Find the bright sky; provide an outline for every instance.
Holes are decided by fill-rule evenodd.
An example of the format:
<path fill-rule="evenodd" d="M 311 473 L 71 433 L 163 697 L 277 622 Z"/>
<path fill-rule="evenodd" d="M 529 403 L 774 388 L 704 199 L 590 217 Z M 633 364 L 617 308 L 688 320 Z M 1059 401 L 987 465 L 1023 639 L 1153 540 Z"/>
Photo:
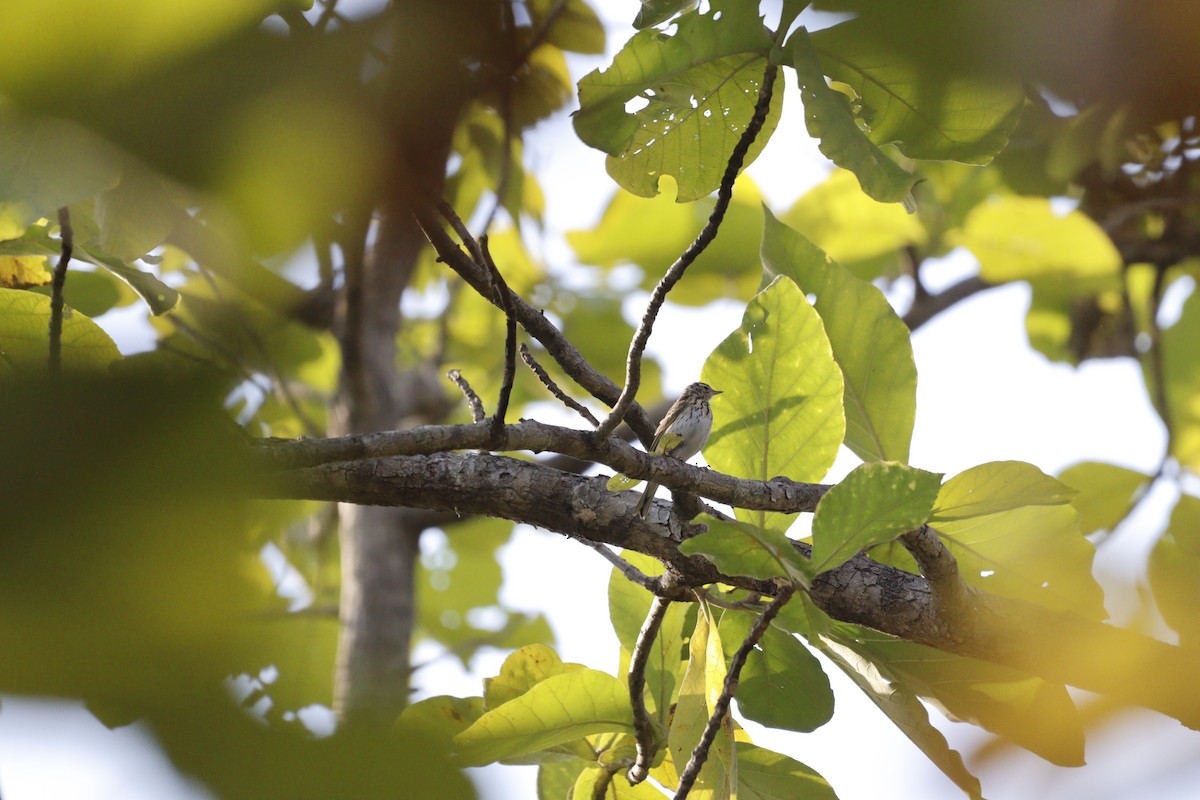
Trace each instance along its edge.
<path fill-rule="evenodd" d="M 911 459 L 916 466 L 949 474 L 992 460 L 1023 460 L 1052 473 L 1078 460 L 1095 459 L 1153 471 L 1163 448 L 1163 432 L 1149 406 L 1138 367 L 1128 361 L 1090 362 L 1079 370 L 1050 363 L 1027 347 L 1023 321 L 1029 292 L 1013 285 L 976 296 L 935 319 L 913 336 L 919 374 L 918 414 Z M 124 800 L 208 797 L 203 789 L 174 774 L 148 737 L 133 728 L 108 732 L 76 704 L 5 698 L 0 717 L 0 792 L 6 800 Z M 1158 800 L 1190 799 L 1199 780 L 1195 736 L 1160 715 L 1131 711 L 1127 728 L 1088 740 L 1089 767 L 1079 770 L 1056 769 L 1023 752 L 975 767 L 991 800 L 1154 797 Z M 812 735 L 784 734 L 748 726 L 756 741 L 813 766 L 831 782 L 842 800 L 873 800 L 884 790 L 892 797 L 936 800 L 963 796 L 833 667 L 829 668 L 839 704 L 832 722 Z M 608 565 L 593 552 L 562 537 L 522 528 L 503 554 L 508 604 L 550 614 L 562 658 L 613 672 L 617 667 L 617 644 L 607 617 Z M 577 142 L 563 114 L 541 127 L 527 146 L 527 156 L 544 184 L 550 232 L 592 225 L 613 191 L 600 154 Z M 804 131 L 794 86 L 788 86 L 784 118 L 764 156 L 749 170 L 777 212 L 822 179 L 828 165 Z M 661 315 L 649 350 L 672 353 L 665 373 L 673 391 L 698 377 L 704 358 L 740 321 L 741 307 L 729 302 L 703 311 L 669 308 Z M 1168 498 L 1159 496 L 1131 520 L 1099 555 L 1097 571 L 1107 583 L 1123 587 L 1110 593 L 1109 610 L 1119 618 L 1129 592 L 1142 581 L 1140 569 Z M 430 693 L 480 694 L 482 676 L 495 674 L 504 655 L 495 651 L 479 658 L 471 675 L 460 674 L 446 658 L 416 679 Z M 503 768 L 476 772 L 482 796 L 491 800 L 534 797 L 534 768 Z M 619 45 L 630 32 L 624 22 L 636 12 L 635 0 L 606 0 L 598 4 L 610 24 L 610 46 Z M 972 726 L 950 723 L 934 711 L 931 718 L 965 754 L 984 740 Z M 971 264 L 951 262 L 938 268 L 931 282 L 951 282 Z M 600 59 L 573 59 L 576 78 L 602 63 Z M 631 297 L 626 313 L 636 320 L 647 296 Z M 569 251 L 552 245 L 549 257 L 565 263 Z M 130 329 L 120 320 L 103 319 L 117 335 Z M 845 458 L 835 468 L 834 480 L 854 465 Z M 1163 777 L 1148 785 L 1144 776 L 1158 773 Z"/>

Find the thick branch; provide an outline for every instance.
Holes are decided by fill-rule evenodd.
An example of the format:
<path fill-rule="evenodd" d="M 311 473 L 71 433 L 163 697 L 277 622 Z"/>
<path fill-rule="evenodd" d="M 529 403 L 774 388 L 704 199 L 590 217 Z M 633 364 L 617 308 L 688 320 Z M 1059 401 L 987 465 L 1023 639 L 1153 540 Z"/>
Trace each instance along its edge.
<path fill-rule="evenodd" d="M 504 427 L 504 438 L 509 449 L 560 453 L 580 460 L 601 463 L 636 479 L 651 480 L 673 490 L 703 496 L 715 501 L 749 509 L 791 512 L 812 511 L 827 489 L 825 485 L 798 483 L 779 476 L 768 481 L 744 480 L 668 458 L 654 458 L 613 437 L 596 444 L 590 433 L 527 420 Z M 425 426 L 404 431 L 386 431 L 327 439 L 272 441 L 258 448 L 267 472 L 342 462 L 398 456 L 428 455 L 450 451 L 488 448 L 492 435 L 490 421 L 472 424 Z"/>
<path fill-rule="evenodd" d="M 1200 727 L 1200 695 L 1184 690 L 1200 672 L 1200 651 L 1168 645 L 1139 634 L 1025 602 L 965 588 L 959 609 L 943 609 L 927 579 L 858 556 L 835 570 L 818 575 L 811 590 L 812 599 L 830 616 L 953 653 L 984 659 L 1109 696 L 1118 701 L 1158 710 L 1193 727 Z M 633 515 L 634 494 L 608 492 L 603 478 L 580 477 L 531 463 L 489 454 L 438 453 L 430 455 L 330 464 L 277 474 L 263 492 L 270 497 L 333 500 L 372 505 L 397 505 L 500 517 L 563 533 L 569 537 L 631 549 L 658 559 L 678 574 L 682 586 L 722 582 L 771 596 L 778 590 L 772 583 L 722 574 L 707 560 L 680 554 L 674 535 L 684 534 Z"/>

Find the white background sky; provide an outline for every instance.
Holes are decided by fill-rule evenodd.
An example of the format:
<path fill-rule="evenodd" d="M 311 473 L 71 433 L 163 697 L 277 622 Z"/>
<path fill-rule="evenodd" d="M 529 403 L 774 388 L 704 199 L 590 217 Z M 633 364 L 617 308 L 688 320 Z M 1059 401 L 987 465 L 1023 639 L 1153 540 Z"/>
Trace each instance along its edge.
<path fill-rule="evenodd" d="M 1048 362 L 1028 347 L 1023 324 L 1029 297 L 1026 288 L 1012 285 L 975 296 L 929 322 L 913 336 L 919 376 L 917 420 L 911 459 L 914 465 L 949 475 L 983 462 L 1014 459 L 1031 462 L 1052 475 L 1075 461 L 1095 459 L 1153 472 L 1164 447 L 1164 433 L 1149 404 L 1139 369 L 1130 360 L 1090 362 L 1079 370 Z M 175 774 L 150 739 L 134 727 L 109 732 L 76 704 L 5 697 L 0 714 L 0 794 L 6 800 L 126 800 L 209 797 L 203 788 Z M 1150 797 L 1162 800 L 1196 798 L 1200 779 L 1200 738 L 1160 715 L 1135 710 L 1122 718 L 1119 728 L 1088 738 L 1088 768 L 1057 769 L 1022 751 L 976 769 L 987 797 L 998 800 Z M 828 668 L 838 699 L 834 721 L 812 734 L 786 734 L 748 726 L 756 741 L 813 766 L 831 782 L 842 800 L 873 800 L 885 791 L 891 797 L 937 800 L 964 796 L 834 668 Z M 549 613 L 563 659 L 610 671 L 617 669 L 617 645 L 607 617 L 608 565 L 593 552 L 560 536 L 522 528 L 502 554 L 507 604 Z M 527 145 L 527 158 L 546 188 L 548 233 L 593 225 L 614 188 L 603 168 L 603 155 L 578 143 L 564 114 L 540 126 Z M 749 169 L 777 213 L 822 179 L 829 166 L 804 131 L 795 87 L 789 84 L 784 119 L 763 156 Z M 705 310 L 667 308 L 659 319 L 649 350 L 672 354 L 665 375 L 673 392 L 698 377 L 704 358 L 739 323 L 741 307 L 727 302 Z M 1144 582 L 1142 568 L 1171 496 L 1160 490 L 1099 554 L 1096 572 L 1110 590 L 1108 609 L 1119 622 L 1131 592 Z M 478 658 L 471 675 L 463 674 L 445 658 L 416 678 L 429 694 L 480 694 L 482 677 L 496 673 L 504 654 L 495 651 Z M 491 768 L 474 772 L 482 797 L 492 800 L 534 797 L 533 768 Z M 603 0 L 598 5 L 610 28 L 610 52 L 628 38 L 635 0 Z M 984 739 L 975 727 L 948 722 L 934 710 L 930 717 L 966 755 Z M 931 289 L 954 281 L 973 265 L 953 260 L 931 272 Z M 144 341 L 121 321 L 110 328 L 126 351 Z M 575 79 L 607 61 L 577 58 L 571 61 Z M 551 260 L 566 264 L 570 251 L 551 240 L 547 250 Z M 626 305 L 630 320 L 638 318 L 647 296 L 639 293 Z M 854 464 L 842 458 L 830 479 L 836 479 Z"/>

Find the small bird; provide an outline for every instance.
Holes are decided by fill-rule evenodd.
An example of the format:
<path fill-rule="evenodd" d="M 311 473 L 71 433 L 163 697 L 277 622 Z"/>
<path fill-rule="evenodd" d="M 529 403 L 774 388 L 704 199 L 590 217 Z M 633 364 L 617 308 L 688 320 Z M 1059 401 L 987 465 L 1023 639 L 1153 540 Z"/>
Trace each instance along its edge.
<path fill-rule="evenodd" d="M 713 396 L 722 393 L 702 382 L 696 382 L 689 385 L 671 407 L 657 428 L 650 452 L 676 458 L 685 461 L 698 453 L 708 440 L 712 427 L 713 417 L 709 402 Z M 647 484 L 636 509 L 638 517 L 645 518 L 659 484 L 651 482 Z"/>

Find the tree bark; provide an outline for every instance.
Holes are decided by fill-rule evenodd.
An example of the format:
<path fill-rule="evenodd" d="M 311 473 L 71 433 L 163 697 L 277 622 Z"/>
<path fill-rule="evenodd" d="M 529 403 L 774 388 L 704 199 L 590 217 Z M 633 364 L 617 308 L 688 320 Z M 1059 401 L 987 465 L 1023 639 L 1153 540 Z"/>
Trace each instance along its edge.
<path fill-rule="evenodd" d="M 1200 696 L 1189 690 L 1200 667 L 1200 651 L 1166 644 L 1131 631 L 1015 599 L 988 594 L 961 583 L 956 571 L 937 565 L 936 539 L 922 530 L 912 543 L 931 578 L 884 566 L 860 554 L 839 568 L 817 576 L 810 593 L 815 603 L 831 616 L 949 652 L 1003 664 L 1046 679 L 1105 694 L 1115 700 L 1160 711 L 1193 728 L 1200 728 Z M 279 497 L 334 499 L 372 505 L 400 505 L 469 514 L 484 514 L 539 526 L 577 539 L 638 551 L 668 564 L 685 584 L 699 585 L 720 582 L 772 595 L 773 584 L 723 574 L 705 558 L 680 554 L 677 542 L 692 532 L 672 518 L 670 525 L 633 515 L 635 493 L 608 491 L 603 477 L 582 477 L 528 462 L 490 454 L 438 453 L 431 455 L 342 462 L 285 471 L 265 493 Z"/>

